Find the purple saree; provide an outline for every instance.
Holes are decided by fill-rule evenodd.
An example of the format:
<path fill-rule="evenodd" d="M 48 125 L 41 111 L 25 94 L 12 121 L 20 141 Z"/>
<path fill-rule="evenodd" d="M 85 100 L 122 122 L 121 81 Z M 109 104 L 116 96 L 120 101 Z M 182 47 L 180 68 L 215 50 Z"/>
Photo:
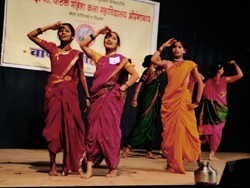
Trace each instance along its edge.
<path fill-rule="evenodd" d="M 122 100 L 117 97 L 117 93 L 120 86 L 118 82 L 119 78 L 124 70 L 123 69 L 129 65 L 128 60 L 123 56 L 119 54 L 114 55 L 109 57 L 102 56 L 93 51 L 92 56 L 93 60 L 96 65 L 96 71 L 93 80 L 93 84 L 90 90 L 92 94 L 91 99 L 91 103 L 90 110 L 88 116 L 89 127 L 88 131 L 86 144 L 87 148 L 87 157 L 88 161 L 92 161 L 95 165 L 99 165 L 105 158 L 106 163 L 110 169 L 115 169 L 118 165 L 120 158 L 121 131 L 120 126 L 120 122 L 123 111 L 123 107 L 125 99 Z"/>
<path fill-rule="evenodd" d="M 226 77 L 221 77 L 217 82 L 213 82 L 212 79 L 208 79 L 205 83 L 205 87 L 203 93 L 203 102 L 201 111 L 200 118 L 199 132 L 201 136 L 200 137 L 202 144 L 206 142 L 208 142 L 210 146 L 211 147 L 209 148 L 216 152 L 218 148 L 221 141 L 222 133 L 222 131 L 225 125 L 226 119 L 228 113 L 227 98 L 226 100 L 227 88 Z"/>

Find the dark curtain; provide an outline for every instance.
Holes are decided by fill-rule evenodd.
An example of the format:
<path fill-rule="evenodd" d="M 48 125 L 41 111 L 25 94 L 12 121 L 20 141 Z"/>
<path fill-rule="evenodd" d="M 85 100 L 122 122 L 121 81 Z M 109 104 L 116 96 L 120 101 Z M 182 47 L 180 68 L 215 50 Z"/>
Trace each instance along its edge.
<path fill-rule="evenodd" d="M 229 112 L 224 130 L 222 136 L 222 141 L 218 151 L 250 151 L 250 140 L 248 134 L 248 126 L 247 117 L 249 113 L 249 99 L 247 91 L 249 78 L 250 48 L 250 38 L 249 31 L 246 26 L 250 17 L 248 3 L 239 1 L 183 1 L 156 1 L 160 3 L 160 13 L 158 39 L 158 47 L 164 42 L 173 37 L 179 40 L 183 40 L 187 45 L 187 52 L 183 58 L 195 61 L 198 65 L 199 70 L 207 80 L 210 76 L 208 68 L 212 63 L 219 62 L 227 62 L 233 59 L 238 63 L 244 73 L 244 77 L 240 80 L 234 83 L 228 85 L 228 100 Z M 235 74 L 235 69 L 228 64 L 225 68 L 225 75 L 231 75 Z M 170 50 L 167 50 L 162 53 L 162 59 L 172 59 Z M 205 144 L 202 149 L 209 149 Z M 198 115 L 198 109 L 196 111 Z"/>
<path fill-rule="evenodd" d="M 247 1 L 244 5 L 237 1 L 225 1 L 223 0 L 212 3 L 211 1 L 157 0 L 160 4 L 158 39 L 157 43 L 158 47 L 164 42 L 173 37 L 179 40 L 183 40 L 187 45 L 187 52 L 183 58 L 192 60 L 198 64 L 199 70 L 207 80 L 210 76 L 208 69 L 209 65 L 219 61 L 226 62 L 232 59 L 236 61 L 243 71 L 244 77 L 240 80 L 232 84 L 228 84 L 228 99 L 229 113 L 227 119 L 226 125 L 223 131 L 222 141 L 218 151 L 237 152 L 250 152 L 250 138 L 248 135 L 248 130 L 249 98 L 247 94 L 247 81 L 249 80 L 250 46 L 250 38 L 248 29 L 249 15 Z M 41 136 L 42 130 L 45 126 L 44 121 L 43 107 L 44 89 L 49 73 L 42 71 L 35 71 L 3 67 L 0 68 L 0 148 L 46 148 L 45 140 Z M 121 124 L 122 134 L 122 145 L 125 145 L 129 134 L 135 121 L 137 109 L 133 109 L 130 105 L 132 100 L 136 83 L 129 88 Z M 80 107 L 82 111 L 82 115 L 87 130 L 88 124 L 86 119 L 87 114 L 83 113 L 85 106 L 84 93 L 82 88 L 79 84 L 79 93 Z M 159 149 L 161 141 L 161 135 L 162 129 L 159 115 L 159 122 L 155 133 L 154 142 L 154 149 Z M 167 83 L 167 74 L 160 76 L 161 88 L 162 94 Z M 171 51 L 167 49 L 162 52 L 161 59 L 172 59 Z M 235 74 L 235 70 L 231 66 L 227 65 L 225 75 L 231 75 Z M 1 1 L 1 17 L 3 21 L 3 9 L 4 1 Z M 89 87 L 91 87 L 92 77 L 87 77 Z M 203 150 L 208 150 L 207 146 L 203 144 Z M 199 114 L 199 109 L 196 109 L 196 113 Z"/>

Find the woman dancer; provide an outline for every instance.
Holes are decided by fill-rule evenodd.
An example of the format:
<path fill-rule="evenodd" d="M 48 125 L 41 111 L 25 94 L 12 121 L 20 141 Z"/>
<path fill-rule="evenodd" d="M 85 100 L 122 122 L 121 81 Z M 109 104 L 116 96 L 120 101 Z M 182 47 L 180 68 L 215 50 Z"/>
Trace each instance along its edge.
<path fill-rule="evenodd" d="M 197 129 L 196 119 L 195 115 L 194 108 L 198 107 L 202 95 L 203 85 L 201 77 L 198 72 L 197 65 L 192 61 L 183 59 L 183 54 L 186 53 L 186 48 L 183 42 L 177 41 L 172 38 L 166 42 L 156 51 L 151 59 L 152 63 L 164 68 L 166 70 L 168 77 L 168 82 L 162 100 L 161 110 L 160 110 L 163 129 L 162 135 L 163 139 L 161 147 L 167 159 L 167 172 L 185 173 L 183 163 L 183 159 L 193 162 L 198 161 L 201 153 L 199 135 Z M 173 44 L 172 52 L 174 56 L 174 61 L 164 60 L 158 60 L 158 58 L 161 53 L 166 47 L 170 47 Z M 198 82 L 198 87 L 196 101 L 192 104 L 192 94 L 194 83 L 194 81 Z"/>
<path fill-rule="evenodd" d="M 144 58 L 144 62 L 142 64 L 144 68 L 147 68 L 143 73 L 135 89 L 134 96 L 133 100 L 131 104 L 134 109 L 137 105 L 138 94 L 143 83 L 144 87 L 140 95 L 140 98 L 138 102 L 138 106 L 137 119 L 135 123 L 129 136 L 128 142 L 127 146 L 123 148 L 123 158 L 128 158 L 129 149 L 137 147 L 144 144 L 146 148 L 146 158 L 153 159 L 158 158 L 152 154 L 152 143 L 155 130 L 157 123 L 157 116 L 159 112 L 160 108 L 160 97 L 159 88 L 160 84 L 158 76 L 165 72 L 165 69 L 159 70 L 155 72 L 155 70 L 157 67 L 156 65 L 151 63 L 151 59 L 152 55 L 149 55 Z"/>
<path fill-rule="evenodd" d="M 214 156 L 217 150 L 221 141 L 222 133 L 222 129 L 224 128 L 228 111 L 227 101 L 226 96 L 227 98 L 227 84 L 232 83 L 238 80 L 244 76 L 240 68 L 233 59 L 228 63 L 234 66 L 236 71 L 236 75 L 232 76 L 223 76 L 224 70 L 223 64 L 219 63 L 214 64 L 210 66 L 210 71 L 213 77 L 209 79 L 204 83 L 205 86 L 203 94 L 203 98 L 202 109 L 200 115 L 200 122 L 199 129 L 201 142 L 202 144 L 207 142 L 210 146 L 210 151 L 208 159 L 211 160 L 220 160 Z"/>
<path fill-rule="evenodd" d="M 86 144 L 87 146 L 87 172 L 81 177 L 86 179 L 92 177 L 92 165 L 99 165 L 104 158 L 110 170 L 106 176 L 107 178 L 115 177 L 117 172 L 116 169 L 119 163 L 120 157 L 120 152 L 121 136 L 120 123 L 127 90 L 139 77 L 138 73 L 133 67 L 127 58 L 121 55 L 116 53 L 117 49 L 120 45 L 120 39 L 117 33 L 111 31 L 110 27 L 105 26 L 92 34 L 80 43 L 81 48 L 89 58 L 91 58 L 96 66 L 96 72 L 94 73 L 93 84 L 90 90 L 92 94 L 90 110 L 88 116 L 89 127 L 88 131 Z M 87 46 L 100 34 L 106 34 L 104 41 L 104 45 L 106 52 L 104 57 Z M 131 74 L 131 78 L 127 79 L 127 73 Z"/>
<path fill-rule="evenodd" d="M 63 168 L 62 175 L 65 176 L 71 171 L 77 171 L 81 170 L 81 162 L 85 155 L 86 148 L 85 143 L 85 129 L 80 110 L 77 87 L 80 79 L 86 96 L 86 103 L 88 107 L 90 105 L 88 89 L 86 79 L 83 72 L 83 53 L 77 50 L 71 48 L 70 44 L 74 37 L 75 31 L 71 24 L 66 23 L 56 22 L 56 23 L 31 31 L 28 35 L 29 39 L 36 43 L 50 54 L 51 68 L 51 74 L 49 75 L 45 89 L 45 105 L 44 109 L 46 117 L 45 121 L 46 125 L 43 131 L 43 135 L 47 142 L 50 156 L 50 161 L 51 165 L 49 175 L 54 176 L 58 175 L 56 168 L 56 154 L 62 150 L 64 150 L 63 159 Z M 60 45 L 58 46 L 54 43 L 43 40 L 37 37 L 39 35 L 48 30 L 58 30 L 58 37 L 60 41 Z"/>

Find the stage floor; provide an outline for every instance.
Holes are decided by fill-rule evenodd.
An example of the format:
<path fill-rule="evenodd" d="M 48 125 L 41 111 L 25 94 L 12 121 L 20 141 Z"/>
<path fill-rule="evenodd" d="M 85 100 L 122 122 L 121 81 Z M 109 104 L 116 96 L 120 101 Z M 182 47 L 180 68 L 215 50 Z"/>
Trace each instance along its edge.
<path fill-rule="evenodd" d="M 119 185 L 119 186 L 126 185 L 194 185 L 194 170 L 198 167 L 196 163 L 189 163 L 184 160 L 184 166 L 187 174 L 178 174 L 168 173 L 165 171 L 166 165 L 166 160 L 159 155 L 159 151 L 155 150 L 153 152 L 159 159 L 145 159 L 145 150 L 139 150 L 135 149 L 130 152 L 128 160 L 121 158 L 120 164 L 119 164 L 117 177 L 113 178 L 104 178 L 108 171 L 105 161 L 98 167 L 93 169 L 93 176 L 89 179 L 82 179 L 79 174 L 75 173 L 62 177 L 61 175 L 52 177 L 48 175 L 49 167 L 49 157 L 47 149 L 0 149 L 0 187 L 27 187 L 31 186 L 35 187 L 46 186 L 108 186 Z M 217 182 L 219 183 L 227 161 L 233 161 L 241 159 L 250 158 L 250 153 L 236 153 L 218 152 L 216 156 L 221 159 L 218 161 L 213 161 L 211 166 L 217 171 Z M 61 172 L 62 164 L 62 152 L 57 155 L 57 164 L 58 172 Z M 209 152 L 202 152 L 202 159 L 206 160 Z"/>

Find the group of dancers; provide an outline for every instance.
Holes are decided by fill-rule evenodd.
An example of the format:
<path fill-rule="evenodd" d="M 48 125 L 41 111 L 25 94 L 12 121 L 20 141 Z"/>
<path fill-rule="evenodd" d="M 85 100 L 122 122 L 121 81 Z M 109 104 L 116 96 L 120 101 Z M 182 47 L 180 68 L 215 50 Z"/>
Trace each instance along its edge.
<path fill-rule="evenodd" d="M 63 148 L 63 163 L 62 176 L 66 176 L 71 172 L 81 172 L 83 167 L 84 173 L 81 177 L 87 179 L 93 175 L 92 166 L 98 166 L 104 159 L 109 169 L 106 177 L 111 178 L 116 176 L 121 153 L 121 133 L 120 124 L 127 91 L 139 78 L 131 105 L 138 108 L 137 118 L 129 137 L 127 145 L 122 149 L 124 158 L 128 157 L 129 149 L 137 147 L 144 143 L 146 150 L 146 158 L 153 159 L 157 157 L 152 154 L 152 143 L 158 112 L 160 111 L 163 130 L 162 136 L 161 153 L 167 158 L 167 172 L 185 173 L 183 162 L 184 158 L 190 162 L 199 162 L 201 153 L 201 143 L 209 142 L 211 150 L 209 160 L 218 160 L 214 155 L 220 143 L 223 128 L 225 124 L 228 109 L 226 101 L 226 85 L 239 79 L 244 75 L 235 61 L 230 61 L 231 65 L 235 66 L 236 76 L 222 76 L 224 72 L 223 64 L 216 64 L 211 67 L 213 77 L 209 79 L 203 84 L 203 77 L 198 71 L 197 64 L 189 60 L 184 60 L 183 56 L 187 50 L 185 44 L 172 38 L 166 42 L 153 54 L 145 57 L 143 65 L 146 69 L 140 78 L 131 60 L 116 52 L 120 44 L 120 36 L 107 26 L 101 28 L 80 42 L 82 52 L 71 48 L 71 43 L 75 35 L 75 31 L 71 24 L 58 22 L 28 32 L 28 38 L 34 42 L 50 54 L 51 70 L 45 89 L 44 110 L 46 117 L 45 121 L 46 125 L 43 131 L 43 135 L 47 142 L 50 158 L 50 168 L 49 175 L 54 176 L 58 175 L 56 167 L 56 156 Z M 77 86 L 80 80 L 85 93 L 88 114 L 87 118 L 89 126 L 87 135 L 85 135 L 85 127 L 80 112 Z M 88 87 L 83 70 L 83 52 L 94 62 L 96 69 L 93 78 L 92 88 L 90 88 L 91 96 L 89 94 Z M 105 35 L 104 39 L 105 55 L 99 54 L 88 46 L 98 35 Z M 37 36 L 48 30 L 56 30 L 60 42 L 59 46 L 52 42 L 47 42 Z M 162 97 L 159 91 L 160 82 L 158 76 L 166 71 L 168 78 L 168 83 Z M 161 59 L 160 55 L 164 49 L 171 47 L 174 57 L 173 61 Z M 201 105 L 200 122 L 198 128 L 194 109 Z M 196 82 L 198 86 L 196 100 L 192 102 L 193 89 Z M 143 90 L 139 92 L 143 83 Z M 162 68 L 156 71 L 157 66 Z"/>

